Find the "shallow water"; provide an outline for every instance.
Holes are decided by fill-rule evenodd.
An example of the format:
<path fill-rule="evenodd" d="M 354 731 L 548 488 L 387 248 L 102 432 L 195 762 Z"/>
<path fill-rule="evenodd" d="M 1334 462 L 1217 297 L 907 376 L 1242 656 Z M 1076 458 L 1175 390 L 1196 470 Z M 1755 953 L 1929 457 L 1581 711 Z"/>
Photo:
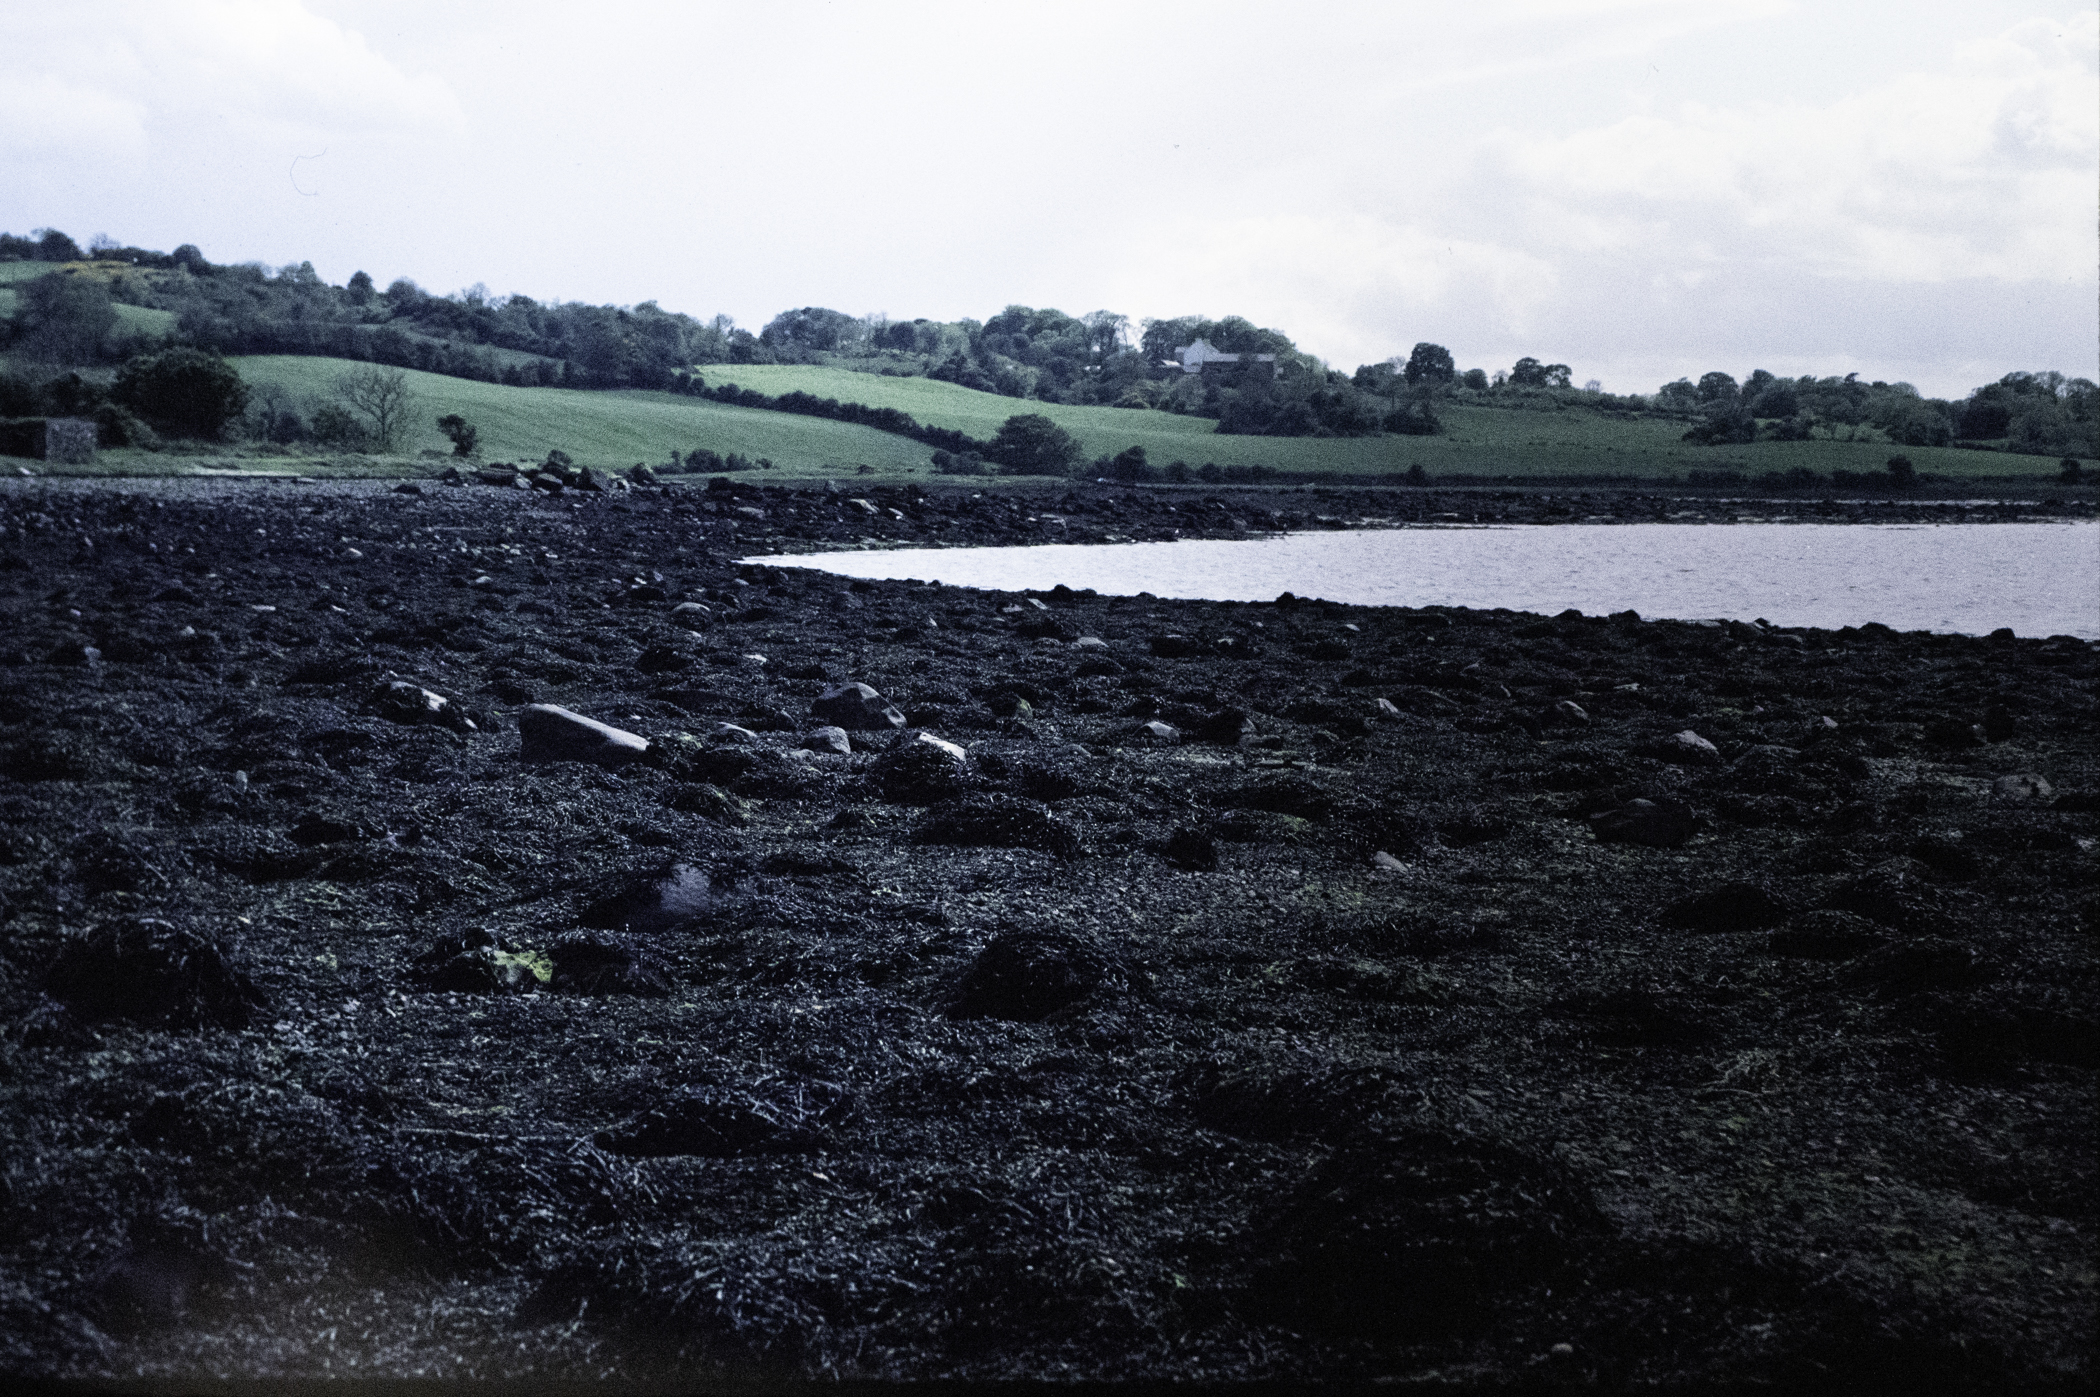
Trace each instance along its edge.
<path fill-rule="evenodd" d="M 1654 617 L 1764 619 L 1776 625 L 1833 628 L 1879 621 L 1896 629 L 1982 634 L 2006 626 L 2023 635 L 2065 634 L 2100 639 L 2100 524 L 2030 522 L 1944 525 L 1634 524 L 1433 528 L 1294 534 L 1250 540 L 835 552 L 763 559 L 863 578 L 914 578 L 1002 590 L 1093 589 L 1103 593 L 1222 600 L 1271 600 L 1283 591 L 1357 604 L 1497 608 L 1551 614 L 1573 607 L 1592 614 L 1627 610 Z"/>

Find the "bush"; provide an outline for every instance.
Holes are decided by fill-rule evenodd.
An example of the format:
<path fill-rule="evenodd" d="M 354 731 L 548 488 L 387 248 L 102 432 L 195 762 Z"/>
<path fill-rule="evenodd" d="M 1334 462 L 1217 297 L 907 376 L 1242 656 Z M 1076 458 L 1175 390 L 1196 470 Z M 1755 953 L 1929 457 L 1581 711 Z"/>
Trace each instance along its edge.
<path fill-rule="evenodd" d="M 437 419 L 437 425 L 454 443 L 453 455 L 464 458 L 471 455 L 475 448 L 478 437 L 478 429 L 458 414 L 447 414 Z"/>
<path fill-rule="evenodd" d="M 189 348 L 176 348 L 131 359 L 119 370 L 112 393 L 114 399 L 162 429 L 199 437 L 213 437 L 245 411 L 249 391 L 236 369 L 217 354 Z"/>
<path fill-rule="evenodd" d="M 126 407 L 113 403 L 104 403 L 94 411 L 93 418 L 97 425 L 99 445 L 106 447 L 137 447 L 149 450 L 158 450 L 161 444 L 158 436 L 149 425 Z"/>
<path fill-rule="evenodd" d="M 1889 458 L 1885 466 L 1895 489 L 1904 490 L 1914 488 L 1917 482 L 1915 468 L 1907 456 L 1899 455 Z"/>
<path fill-rule="evenodd" d="M 2073 457 L 2066 457 L 2061 461 L 2059 478 L 2062 483 L 2072 485 L 2080 484 L 2084 475 L 2080 460 Z"/>
<path fill-rule="evenodd" d="M 990 444 L 988 455 L 1012 474 L 1064 475 L 1082 459 L 1081 449 L 1076 439 L 1050 419 L 1038 414 L 1020 414 L 1007 418 Z"/>
<path fill-rule="evenodd" d="M 363 425 L 346 407 L 334 402 L 325 402 L 316 407 L 311 418 L 310 429 L 313 439 L 322 444 L 344 449 L 359 450 L 367 446 L 367 436 Z"/>
<path fill-rule="evenodd" d="M 933 468 L 937 473 L 945 475 L 969 476 L 986 474 L 983 460 L 973 452 L 954 453 L 944 450 L 935 450 L 931 458 Z"/>

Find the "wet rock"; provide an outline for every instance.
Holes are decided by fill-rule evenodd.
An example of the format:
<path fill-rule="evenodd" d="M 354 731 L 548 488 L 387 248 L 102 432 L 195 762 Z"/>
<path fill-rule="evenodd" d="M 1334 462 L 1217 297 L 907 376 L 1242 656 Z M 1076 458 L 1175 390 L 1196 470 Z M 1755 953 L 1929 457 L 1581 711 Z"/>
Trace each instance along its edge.
<path fill-rule="evenodd" d="M 1641 749 L 1642 754 L 1673 764 L 1700 766 L 1717 766 L 1722 764 L 1722 755 L 1715 745 L 1697 732 L 1687 729 L 1650 742 Z"/>
<path fill-rule="evenodd" d="M 1174 831 L 1160 848 L 1161 857 L 1171 865 L 1189 872 L 1209 872 L 1217 870 L 1219 859 L 1217 845 L 1212 837 L 1200 831 L 1180 827 Z"/>
<path fill-rule="evenodd" d="M 1818 909 L 1796 916 L 1785 926 L 1770 932 L 1766 945 L 1767 952 L 1771 955 L 1825 960 L 1849 959 L 1886 945 L 1889 937 L 1880 927 L 1853 913 L 1829 909 Z"/>
<path fill-rule="evenodd" d="M 1181 736 L 1179 729 L 1167 723 L 1155 719 L 1139 725 L 1131 734 L 1133 740 L 1150 745 L 1169 746 L 1178 744 Z"/>
<path fill-rule="evenodd" d="M 942 801 L 932 806 L 913 834 L 917 843 L 983 847 L 1026 848 L 1069 858 L 1080 852 L 1081 842 L 1077 827 L 1037 802 L 994 792 L 981 792 Z"/>
<path fill-rule="evenodd" d="M 1072 937 L 1046 933 L 1008 932 L 997 935 L 975 958 L 961 980 L 947 1013 L 955 1019 L 991 1018 L 1035 1023 L 1122 983 L 1120 968 L 1093 948 Z"/>
<path fill-rule="evenodd" d="M 642 758 L 650 743 L 636 734 L 606 725 L 556 705 L 534 704 L 520 711 L 521 759 L 528 762 L 575 761 L 616 768 Z"/>
<path fill-rule="evenodd" d="M 1548 1283 L 1593 1253 L 1611 1230 L 1584 1186 L 1558 1163 L 1489 1138 L 1436 1129 L 1406 1129 L 1352 1145 L 1321 1160 L 1261 1226 L 1253 1242 L 1261 1262 L 1253 1297 L 1261 1311 L 1293 1327 L 1380 1344 L 1481 1331 L 1491 1322 L 1502 1297 Z"/>
<path fill-rule="evenodd" d="M 1338 804 L 1336 797 L 1327 789 L 1311 779 L 1297 776 L 1277 776 L 1244 783 L 1227 789 L 1216 796 L 1216 804 L 1225 809 L 1261 811 L 1292 816 L 1311 821 L 1325 820 L 1333 814 Z"/>
<path fill-rule="evenodd" d="M 838 685 L 828 689 L 811 705 L 811 716 L 830 726 L 838 727 L 849 732 L 894 730 L 905 726 L 904 715 L 884 700 L 881 694 L 867 684 L 855 682 Z"/>
<path fill-rule="evenodd" d="M 1188 726 L 1185 736 L 1194 741 L 1216 745 L 1235 746 L 1256 735 L 1256 728 L 1251 716 L 1238 708 L 1227 708 Z"/>
<path fill-rule="evenodd" d="M 658 675 L 680 672 L 690 667 L 693 662 L 692 657 L 671 646 L 663 645 L 652 645 L 642 651 L 633 664 L 639 673 Z"/>
<path fill-rule="evenodd" d="M 413 958 L 409 971 L 409 981 L 422 988 L 439 992 L 478 994 L 513 994 L 539 990 L 548 980 L 552 966 L 544 955 L 519 950 L 499 940 L 494 933 L 478 927 L 440 935 Z"/>
<path fill-rule="evenodd" d="M 670 966 L 662 957 L 634 937 L 603 930 L 573 932 L 556 941 L 547 955 L 552 967 L 549 987 L 557 992 L 584 995 L 625 995 L 661 998 L 670 992 Z"/>
<path fill-rule="evenodd" d="M 854 1102 L 847 1090 L 832 1083 L 777 1077 L 748 1088 L 709 1085 L 693 1088 L 592 1137 L 597 1148 L 610 1154 L 629 1157 L 780 1155 L 808 1153 L 825 1147 L 834 1128 L 851 1117 Z"/>
<path fill-rule="evenodd" d="M 1948 939 L 1928 937 L 1887 946 L 1864 955 L 1846 976 L 1850 984 L 1874 986 L 1890 996 L 1963 989 L 1989 982 L 1999 974 L 1995 964 L 1975 948 Z"/>
<path fill-rule="evenodd" d="M 245 1028 L 267 1003 L 246 972 L 235 967 L 219 943 L 159 919 L 144 918 L 109 924 L 63 942 L 46 975 L 47 992 L 87 1020 L 122 1019 L 168 1029 Z"/>
<path fill-rule="evenodd" d="M 716 904 L 720 895 L 707 871 L 691 863 L 675 862 L 611 880 L 600 886 L 586 904 L 579 919 L 586 928 L 651 933 L 666 931 L 706 915 Z"/>
<path fill-rule="evenodd" d="M 1658 848 L 1677 848 L 1686 843 L 1697 829 L 1697 819 L 1690 807 L 1671 797 L 1636 798 L 1619 808 L 1592 814 L 1588 819 L 1599 843 L 1629 843 Z"/>
<path fill-rule="evenodd" d="M 1735 881 L 1676 902 L 1663 912 L 1661 919 L 1666 925 L 1702 932 L 1735 932 L 1759 929 L 1785 921 L 1792 913 L 1785 903 L 1761 885 L 1745 881 Z"/>
<path fill-rule="evenodd" d="M 1930 885 L 1930 870 L 1920 861 L 1907 856 L 1886 860 L 1836 888 L 1822 904 L 1836 910 L 1849 911 L 1886 926 L 1915 931 L 1937 911 L 1938 895 Z"/>
<path fill-rule="evenodd" d="M 929 804 L 961 794 L 970 785 L 970 762 L 964 748 L 924 732 L 916 732 L 897 740 L 873 762 L 868 776 L 886 801 L 908 804 Z"/>
<path fill-rule="evenodd" d="M 405 680 L 385 679 L 375 688 L 370 697 L 370 708 L 376 715 L 398 724 L 410 725 L 433 724 L 463 733 L 477 731 L 477 725 L 448 698 Z"/>
<path fill-rule="evenodd" d="M 849 734 L 844 728 L 836 726 L 820 726 L 803 735 L 800 739 L 802 746 L 812 751 L 845 755 L 853 751 Z"/>
<path fill-rule="evenodd" d="M 2054 788 L 2048 780 L 2038 774 L 2028 773 L 2016 773 L 1998 777 L 1993 784 L 1992 793 L 1994 798 L 2002 802 L 2016 804 L 2047 804 L 2054 795 Z"/>

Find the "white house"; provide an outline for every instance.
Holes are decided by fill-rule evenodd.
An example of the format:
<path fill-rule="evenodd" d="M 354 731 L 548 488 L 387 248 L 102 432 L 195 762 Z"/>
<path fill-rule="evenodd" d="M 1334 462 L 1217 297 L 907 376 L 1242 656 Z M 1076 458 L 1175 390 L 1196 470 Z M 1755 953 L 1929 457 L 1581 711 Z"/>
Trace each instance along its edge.
<path fill-rule="evenodd" d="M 1235 367 L 1245 364 L 1269 364 L 1271 376 L 1275 373 L 1276 356 L 1272 354 L 1239 354 L 1219 351 L 1205 339 L 1199 338 L 1191 344 L 1179 347 L 1174 352 L 1183 373 L 1199 374 L 1209 365 L 1215 364 L 1224 367 Z"/>

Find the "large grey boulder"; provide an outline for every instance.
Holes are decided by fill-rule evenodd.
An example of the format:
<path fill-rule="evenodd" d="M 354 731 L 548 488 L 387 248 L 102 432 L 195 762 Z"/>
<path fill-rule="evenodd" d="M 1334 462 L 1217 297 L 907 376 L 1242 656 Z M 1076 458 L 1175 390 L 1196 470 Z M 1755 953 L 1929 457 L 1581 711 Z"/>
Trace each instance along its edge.
<path fill-rule="evenodd" d="M 891 730 L 905 727 L 904 715 L 886 702 L 876 690 L 863 683 L 854 682 L 838 685 L 826 690 L 812 705 L 811 715 L 826 725 L 839 727 L 849 732 Z"/>
<path fill-rule="evenodd" d="M 608 767 L 620 767 L 641 758 L 650 745 L 641 736 L 603 724 L 556 705 L 534 704 L 520 712 L 521 758 L 528 762 L 561 761 L 584 761 Z"/>

